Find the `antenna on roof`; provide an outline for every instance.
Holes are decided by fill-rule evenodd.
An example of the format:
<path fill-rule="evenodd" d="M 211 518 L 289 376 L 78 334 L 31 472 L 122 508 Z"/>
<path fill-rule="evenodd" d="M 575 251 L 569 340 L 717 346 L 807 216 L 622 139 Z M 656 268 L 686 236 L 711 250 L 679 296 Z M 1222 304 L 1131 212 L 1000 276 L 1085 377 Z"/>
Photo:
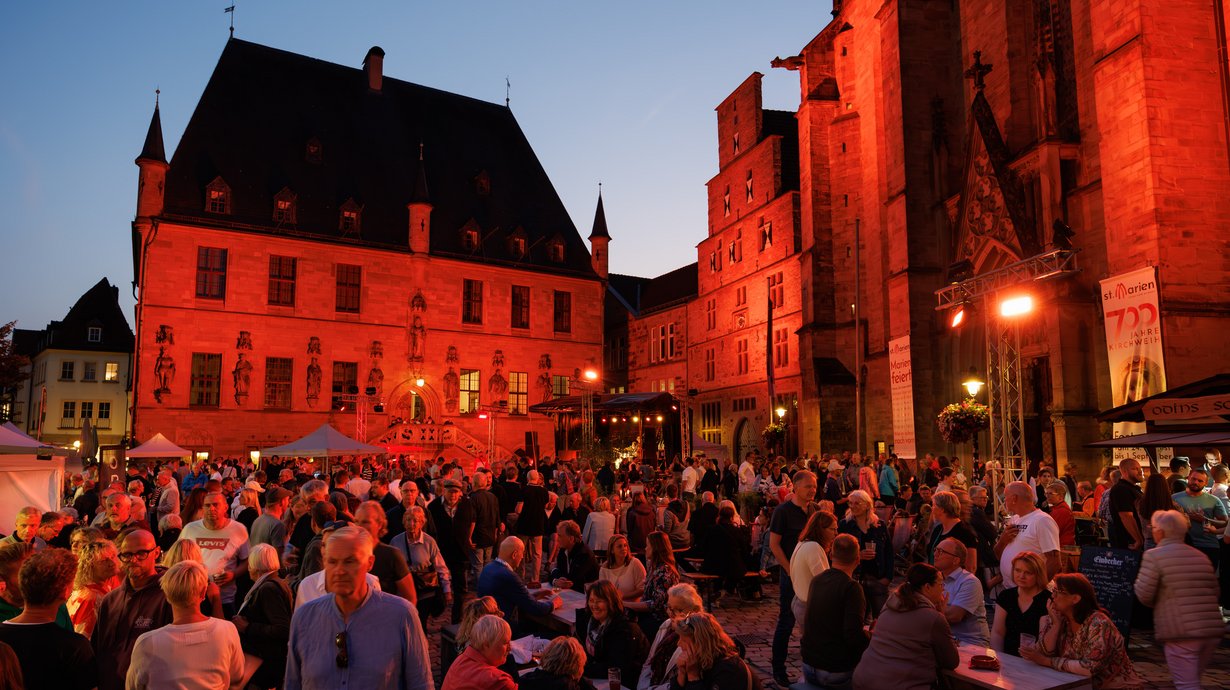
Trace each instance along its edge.
<path fill-rule="evenodd" d="M 160 94 L 160 88 L 156 87 L 156 105 L 155 103 L 156 110 L 159 106 Z"/>
<path fill-rule="evenodd" d="M 599 179 L 598 183 L 599 191 L 599 195 L 601 198 L 602 190 L 602 183 Z"/>
<path fill-rule="evenodd" d="M 228 7 L 224 9 L 224 13 L 230 14 L 230 23 L 229 30 L 230 38 L 233 38 L 234 32 L 234 17 L 235 5 L 232 0 L 232 4 Z"/>
<path fill-rule="evenodd" d="M 510 107 L 510 93 L 511 87 L 509 78 L 506 74 L 506 108 Z"/>

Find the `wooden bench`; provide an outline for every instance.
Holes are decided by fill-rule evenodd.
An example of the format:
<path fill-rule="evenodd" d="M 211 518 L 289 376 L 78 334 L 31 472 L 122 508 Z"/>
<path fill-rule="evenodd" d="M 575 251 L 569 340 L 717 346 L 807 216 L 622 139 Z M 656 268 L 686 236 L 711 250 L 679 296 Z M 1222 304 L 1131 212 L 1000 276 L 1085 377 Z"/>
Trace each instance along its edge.
<path fill-rule="evenodd" d="M 721 576 L 695 572 L 690 573 L 685 573 L 683 576 L 692 581 L 701 595 L 707 611 L 712 612 L 713 599 L 716 591 L 721 585 Z"/>

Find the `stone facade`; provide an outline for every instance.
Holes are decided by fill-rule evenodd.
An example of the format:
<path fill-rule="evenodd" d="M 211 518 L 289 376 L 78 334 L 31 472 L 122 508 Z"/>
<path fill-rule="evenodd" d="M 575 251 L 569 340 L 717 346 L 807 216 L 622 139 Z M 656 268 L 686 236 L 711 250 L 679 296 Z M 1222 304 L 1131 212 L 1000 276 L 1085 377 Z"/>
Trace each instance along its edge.
<path fill-rule="evenodd" d="M 894 441 L 886 350 L 891 339 L 910 334 L 917 449 L 968 455 L 969 449 L 946 446 L 938 437 L 933 419 L 942 405 L 961 397 L 959 383 L 970 366 L 985 373 L 985 319 L 996 304 L 989 300 L 961 332 L 949 332 L 946 315 L 936 313 L 934 291 L 945 284 L 949 266 L 966 259 L 978 275 L 1051 248 L 1051 227 L 1057 219 L 1074 228 L 1080 274 L 1030 287 L 1039 308 L 1021 324 L 1026 454 L 1032 461 L 1075 462 L 1087 476 L 1104 458 L 1083 445 L 1110 433 L 1095 422 L 1095 412 L 1112 407 L 1098 280 L 1140 268 L 1158 266 L 1168 382 L 1173 387 L 1225 369 L 1216 334 L 1225 327 L 1230 295 L 1226 131 L 1224 39 L 1212 4 L 1067 0 L 965 0 L 949 5 L 908 0 L 835 2 L 834 19 L 797 55 L 773 63 L 798 72 L 804 312 L 800 346 L 806 363 L 832 357 L 853 373 L 856 347 L 861 349 L 865 428 L 861 448 Z M 804 376 L 802 424 L 806 436 L 818 435 L 825 451 L 853 447 L 853 387 L 819 377 Z M 855 270 L 861 271 L 862 342 L 855 345 L 851 310 Z M 854 229 L 859 233 L 861 266 L 853 265 Z"/>
<path fill-rule="evenodd" d="M 141 439 L 158 432 L 194 451 L 230 456 L 288 442 L 328 422 L 344 433 L 414 455 L 438 454 L 470 464 L 489 453 L 504 458 L 520 447 L 539 455 L 556 452 L 552 418 L 526 412 L 529 406 L 568 392 L 568 380 L 601 355 L 605 260 L 592 261 L 533 157 L 501 160 L 530 150 L 524 140 L 491 143 L 508 134 L 512 116 L 498 107 L 373 76 L 383 52 L 373 47 L 364 73 L 232 41 L 171 164 L 161 161 L 161 129 L 136 162 L 141 170 L 137 220 L 134 224 L 139 285 L 135 433 Z M 363 108 L 394 109 L 412 98 L 455 98 L 453 129 L 419 110 L 416 120 L 374 118 L 372 136 L 403 141 L 402 125 L 414 129 L 421 142 L 400 160 L 352 143 L 309 138 L 301 190 L 319 182 L 317 168 L 343 158 L 351 164 L 331 173 L 343 178 L 348 202 L 331 207 L 340 196 L 291 193 L 293 171 L 283 191 L 262 200 L 273 212 L 260 223 L 239 216 L 262 201 L 241 196 L 264 188 L 260 181 L 243 177 L 247 170 L 293 165 L 271 154 L 227 151 L 229 131 L 206 130 L 212 93 L 248 76 L 223 73 L 229 68 L 259 71 L 268 64 L 289 72 L 278 60 L 289 60 L 337 80 L 343 102 L 354 84 L 368 84 Z M 208 205 L 218 177 L 207 187 L 181 169 L 195 157 L 226 161 L 228 156 L 255 159 L 225 174 L 226 196 L 218 207 Z M 409 170 L 402 191 L 384 189 L 385 178 L 363 182 L 366 169 Z M 422 153 L 428 145 L 455 155 L 435 169 Z M 319 118 L 375 117 L 344 104 Z M 290 216 L 276 203 L 292 198 Z M 517 165 L 533 166 L 515 182 Z M 364 420 L 356 419 L 356 405 L 365 406 Z M 470 151 L 456 144 L 479 139 Z M 314 213 L 325 222 L 306 227 Z"/>

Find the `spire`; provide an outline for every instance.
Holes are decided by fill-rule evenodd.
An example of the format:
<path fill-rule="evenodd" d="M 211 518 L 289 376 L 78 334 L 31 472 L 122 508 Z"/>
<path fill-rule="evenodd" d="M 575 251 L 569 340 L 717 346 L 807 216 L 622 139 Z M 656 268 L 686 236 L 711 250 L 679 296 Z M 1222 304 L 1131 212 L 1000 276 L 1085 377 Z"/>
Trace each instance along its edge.
<path fill-rule="evenodd" d="M 142 150 L 137 160 L 144 159 L 166 164 L 165 153 L 162 135 L 158 99 L 161 90 L 156 90 L 156 104 Z"/>
<path fill-rule="evenodd" d="M 418 167 L 411 198 L 410 203 L 430 203 L 426 178 L 424 158 L 424 146 L 420 140 L 419 149 L 419 160 Z"/>
<path fill-rule="evenodd" d="M 609 240 L 611 239 L 607 229 L 607 224 L 605 216 L 601 191 L 601 183 L 599 183 L 599 196 L 592 230 L 589 239 L 602 238 Z"/>

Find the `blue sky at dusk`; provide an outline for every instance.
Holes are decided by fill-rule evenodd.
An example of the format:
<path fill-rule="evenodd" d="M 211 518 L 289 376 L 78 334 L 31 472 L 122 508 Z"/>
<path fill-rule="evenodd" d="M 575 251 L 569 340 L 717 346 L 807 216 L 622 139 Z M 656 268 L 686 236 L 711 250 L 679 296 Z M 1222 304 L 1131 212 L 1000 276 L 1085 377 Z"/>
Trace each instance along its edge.
<path fill-rule="evenodd" d="M 370 45 L 383 46 L 388 76 L 494 102 L 504 102 L 506 75 L 511 81 L 511 107 L 583 237 L 589 234 L 600 179 L 611 235 L 611 271 L 651 277 L 696 260 L 695 246 L 707 233 L 705 182 L 717 172 L 716 105 L 755 70 L 765 74 L 765 107 L 794 110 L 798 103 L 798 74 L 769 68 L 771 58 L 796 54 L 830 20 L 830 3 L 786 0 L 766 4 L 720 0 L 453 2 L 394 0 L 351 2 L 237 1 L 236 37 L 357 68 Z M 160 87 L 163 129 L 169 159 L 227 40 L 227 1 L 45 2 L 9 3 L 0 33 L 0 230 L 5 262 L 0 274 L 0 322 L 17 319 L 21 328 L 40 328 L 65 315 L 75 299 L 104 276 L 121 286 L 121 301 L 132 324 L 130 226 L 135 208 L 138 154 L 153 107 L 155 87 Z"/>

